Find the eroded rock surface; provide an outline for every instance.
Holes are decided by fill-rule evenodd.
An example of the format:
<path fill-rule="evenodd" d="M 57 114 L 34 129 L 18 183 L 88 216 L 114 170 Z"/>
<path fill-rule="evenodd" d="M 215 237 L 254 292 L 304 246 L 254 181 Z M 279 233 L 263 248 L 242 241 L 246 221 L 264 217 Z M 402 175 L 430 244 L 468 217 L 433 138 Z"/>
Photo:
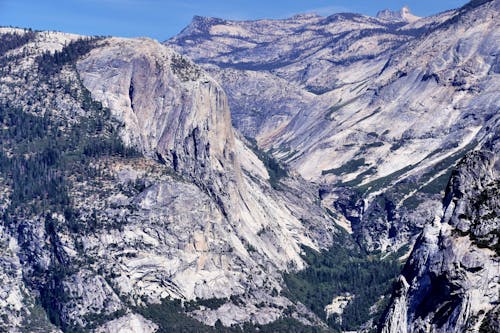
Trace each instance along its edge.
<path fill-rule="evenodd" d="M 489 142 L 480 150 L 471 152 L 460 162 L 449 183 L 443 207 L 444 215 L 436 218 L 434 223 L 425 227 L 403 272 L 389 310 L 382 332 L 414 332 L 423 330 L 435 332 L 476 332 L 480 329 L 494 331 L 498 324 L 498 305 L 500 289 L 498 231 L 500 227 L 498 187 L 499 178 L 498 141 Z"/>
<path fill-rule="evenodd" d="M 18 188 L 6 180 L 0 203 L 5 214 L 1 242 L 4 286 L 0 306 L 7 329 L 52 330 L 55 324 L 65 331 L 81 329 L 109 332 L 155 331 L 158 327 L 145 317 L 148 307 L 176 299 L 191 304 L 190 315 L 211 326 L 218 321 L 227 326 L 249 322 L 264 324 L 277 320 L 285 311 L 307 324 L 319 323 L 315 316 L 282 295 L 283 286 L 282 273 L 303 268 L 302 245 L 318 250 L 329 246 L 337 230 L 334 221 L 317 202 L 318 188 L 297 176 L 287 176 L 273 183 L 264 163 L 252 150 L 248 141 L 233 132 L 226 95 L 219 84 L 194 63 L 159 43 L 148 39 L 130 39 L 112 38 L 83 40 L 73 35 L 15 30 L 16 35 L 30 35 L 8 54 L 19 59 L 10 66 L 0 81 L 2 107 L 21 119 L 47 119 L 46 131 L 57 124 L 61 141 L 82 127 L 94 130 L 96 134 L 76 132 L 82 146 L 61 164 L 59 156 L 48 152 L 48 161 L 36 165 L 42 178 L 63 173 L 64 181 L 60 201 L 43 201 L 43 194 L 31 198 L 33 206 L 24 203 Z M 92 137 L 102 133 L 111 138 L 117 133 L 125 149 L 116 140 L 109 143 L 120 153 L 99 155 L 108 142 L 105 136 L 94 142 Z M 8 153 L 22 149 L 15 135 L 6 140 L 4 161 L 10 168 Z M 197 305 L 196 301 L 213 299 L 222 304 L 214 308 Z M 68 46 L 81 53 L 76 56 L 68 55 Z M 47 68 L 40 62 L 45 59 L 55 63 Z M 35 131 L 33 141 L 45 134 Z M 17 125 L 5 121 L 6 128 Z M 51 57 L 53 53 L 62 54 L 61 58 Z M 18 196 L 10 202 L 11 192 Z M 28 192 L 32 185 L 23 183 Z"/>

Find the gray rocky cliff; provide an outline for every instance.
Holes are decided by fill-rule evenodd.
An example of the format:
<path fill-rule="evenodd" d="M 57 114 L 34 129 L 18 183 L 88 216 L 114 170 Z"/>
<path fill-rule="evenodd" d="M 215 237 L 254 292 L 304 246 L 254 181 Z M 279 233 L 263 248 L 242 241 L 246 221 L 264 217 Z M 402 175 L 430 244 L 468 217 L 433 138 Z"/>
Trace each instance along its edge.
<path fill-rule="evenodd" d="M 489 142 L 481 149 L 470 153 L 460 162 L 449 183 L 443 205 L 443 214 L 430 225 L 425 227 L 408 261 L 398 284 L 381 332 L 417 332 L 421 331 L 440 332 L 492 332 L 498 329 L 498 307 L 500 287 L 499 263 L 499 238 L 498 231 L 500 227 L 499 182 L 498 142 Z"/>
<path fill-rule="evenodd" d="M 1 109 L 14 119 L 27 119 L 43 127 L 46 132 L 26 131 L 32 143 L 19 144 L 15 135 L 2 131 L 3 138 L 0 204 L 2 215 L 1 243 L 3 288 L 0 299 L 1 325 L 9 331 L 35 330 L 50 331 L 96 330 L 100 332 L 153 332 L 161 328 L 153 316 L 155 307 L 174 306 L 183 320 L 207 329 L 219 322 L 226 326 L 248 323 L 267 325 L 286 314 L 306 324 L 320 324 L 319 319 L 302 305 L 285 298 L 282 274 L 304 268 L 302 245 L 318 250 L 328 247 L 337 231 L 335 222 L 317 202 L 317 188 L 298 177 L 285 177 L 272 186 L 270 172 L 244 139 L 234 133 L 225 92 L 209 75 L 189 60 L 157 42 L 147 39 L 88 39 L 62 33 L 3 29 L 0 38 L 18 38 L 20 45 L 10 50 L 8 56 L 19 59 L 3 69 Z M 34 186 L 22 177 L 8 179 L 17 166 L 32 161 L 13 163 L 14 153 L 29 146 L 32 156 L 45 154 L 46 140 L 53 141 L 46 154 L 35 160 L 34 184 L 61 174 L 55 183 L 63 182 L 47 200 L 42 186 L 40 195 L 24 196 Z M 16 128 L 17 121 L 2 118 L 6 129 Z M 78 57 L 68 56 L 70 48 Z"/>
<path fill-rule="evenodd" d="M 84 84 L 92 93 L 94 98 L 104 103 L 125 126 L 121 133 L 126 144 L 137 147 L 149 157 L 158 157 L 183 174 L 200 178 L 201 183 L 216 179 L 214 172 L 234 173 L 237 169 L 235 157 L 235 146 L 227 100 L 221 87 L 192 62 L 151 40 L 141 40 L 111 39 L 102 47 L 95 50 L 85 59 L 78 63 L 78 69 Z M 220 190 L 224 184 L 218 184 Z"/>

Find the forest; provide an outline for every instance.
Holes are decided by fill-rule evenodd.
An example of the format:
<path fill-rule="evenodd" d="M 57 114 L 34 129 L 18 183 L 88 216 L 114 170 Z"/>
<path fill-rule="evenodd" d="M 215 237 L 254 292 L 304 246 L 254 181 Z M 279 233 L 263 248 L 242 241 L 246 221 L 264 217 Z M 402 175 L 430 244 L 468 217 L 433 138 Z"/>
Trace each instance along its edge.
<path fill-rule="evenodd" d="M 337 331 L 354 331 L 373 317 L 375 325 L 378 321 L 386 304 L 389 300 L 392 289 L 392 283 L 401 271 L 401 264 L 397 258 L 402 253 L 396 253 L 386 258 L 378 254 L 366 254 L 356 243 L 345 246 L 346 242 L 339 239 L 328 251 L 317 252 L 308 248 L 304 248 L 305 253 L 304 258 L 308 266 L 304 271 L 284 275 L 284 279 L 288 288 L 287 296 L 294 300 L 301 302 L 317 315 L 327 322 L 329 326 Z M 335 314 L 327 319 L 324 307 L 331 303 L 335 296 L 350 295 L 354 296 L 345 308 L 341 318 Z M 338 237 L 348 237 L 346 234 Z M 371 308 L 376 304 L 375 308 Z"/>
<path fill-rule="evenodd" d="M 117 133 L 120 123 L 113 119 L 109 109 L 103 107 L 101 103 L 93 100 L 90 93 L 78 80 L 69 84 L 60 72 L 65 65 L 73 71 L 76 59 L 89 52 L 97 39 L 82 39 L 66 45 L 60 52 L 42 54 L 37 59 L 39 71 L 30 77 L 37 88 L 22 97 L 22 102 L 5 100 L 0 102 L 0 179 L 8 185 L 9 197 L 9 204 L 0 214 L 0 219 L 3 225 L 12 230 L 31 228 L 30 220 L 34 218 L 44 221 L 46 232 L 54 254 L 48 269 L 36 266 L 30 278 L 26 277 L 26 282 L 40 293 L 39 302 L 47 314 L 51 322 L 67 331 L 75 331 L 78 327 L 65 327 L 60 317 L 60 304 L 65 298 L 62 282 L 65 276 L 71 273 L 72 268 L 58 250 L 60 243 L 57 232 L 62 229 L 66 229 L 74 233 L 83 231 L 90 226 L 83 225 L 69 195 L 70 177 L 77 176 L 88 178 L 95 176 L 98 171 L 92 164 L 93 159 L 105 157 L 116 157 L 129 158 L 142 155 L 134 149 L 126 147 Z M 84 112 L 72 122 L 62 117 L 50 107 L 42 107 L 44 112 L 33 112 L 32 106 L 41 101 L 48 90 L 70 97 Z M 13 38 L 9 45 L 16 47 L 27 42 L 26 38 L 19 37 L 18 41 Z M 51 217 L 54 212 L 64 216 L 64 221 Z M 65 89 L 69 86 L 77 87 L 74 89 Z"/>

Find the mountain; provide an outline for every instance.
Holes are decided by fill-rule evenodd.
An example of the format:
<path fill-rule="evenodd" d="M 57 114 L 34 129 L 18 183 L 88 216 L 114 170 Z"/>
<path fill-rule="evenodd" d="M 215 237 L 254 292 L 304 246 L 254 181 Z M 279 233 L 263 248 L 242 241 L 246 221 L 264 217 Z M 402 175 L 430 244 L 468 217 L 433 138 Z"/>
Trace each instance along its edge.
<path fill-rule="evenodd" d="M 246 136 L 255 138 L 260 146 L 306 179 L 321 185 L 322 203 L 343 212 L 356 239 L 368 250 L 394 250 L 411 243 L 440 206 L 440 198 L 453 167 L 467 152 L 475 148 L 498 123 L 498 23 L 496 19 L 500 5 L 498 1 L 472 1 L 464 7 L 408 23 L 352 14 L 336 14 L 328 17 L 300 16 L 284 20 L 230 21 L 197 17 L 183 32 L 165 43 L 195 60 L 216 78 L 227 92 L 234 126 Z"/>
<path fill-rule="evenodd" d="M 409 8 L 410 7 L 405 6 L 400 9 L 401 10 L 397 12 L 386 9 L 378 12 L 376 16 L 379 19 L 388 21 L 412 23 L 422 18 L 412 14 Z"/>
<path fill-rule="evenodd" d="M 448 185 L 442 211 L 431 224 L 426 226 L 416 245 L 399 281 L 395 296 L 389 309 L 382 332 L 411 332 L 425 330 L 435 332 L 496 332 L 500 327 L 498 302 L 500 289 L 499 272 L 499 239 L 500 221 L 498 217 L 500 206 L 498 195 L 499 191 L 499 145 L 498 132 L 479 150 L 470 153 L 460 162 Z"/>
<path fill-rule="evenodd" d="M 148 39 L 89 38 L 61 33 L 2 28 L 0 116 L 2 148 L 0 157 L 1 207 L 1 328 L 8 331 L 136 331 L 149 332 L 174 329 L 207 330 L 217 322 L 227 326 L 249 322 L 262 326 L 279 319 L 286 310 L 293 325 L 320 323 L 316 315 L 284 296 L 282 273 L 303 269 L 302 246 L 318 251 L 329 247 L 340 232 L 332 216 L 317 203 L 317 188 L 298 177 L 287 176 L 279 166 L 252 151 L 252 144 L 233 132 L 227 100 L 223 89 L 198 66 L 165 46 Z M 172 313 L 173 319 L 155 317 L 158 311 Z"/>
<path fill-rule="evenodd" d="M 495 331 L 498 327 L 498 90 L 498 1 L 476 0 L 458 9 L 425 18 L 387 19 L 346 13 L 323 17 L 304 13 L 285 20 L 235 21 L 198 17 L 180 34 L 163 44 L 147 38 L 87 37 L 64 33 L 0 27 L 0 329 L 4 332 L 334 332 Z"/>

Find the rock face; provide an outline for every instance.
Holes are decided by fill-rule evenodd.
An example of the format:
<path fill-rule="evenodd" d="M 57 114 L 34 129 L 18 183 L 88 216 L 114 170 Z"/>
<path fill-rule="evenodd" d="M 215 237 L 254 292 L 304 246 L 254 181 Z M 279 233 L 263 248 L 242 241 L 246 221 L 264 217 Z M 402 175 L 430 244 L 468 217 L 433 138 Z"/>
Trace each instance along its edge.
<path fill-rule="evenodd" d="M 338 14 L 328 17 L 303 15 L 284 20 L 232 21 L 211 18 L 195 17 L 190 25 L 177 36 L 166 43 L 201 64 L 222 83 L 229 97 L 234 125 L 245 135 L 255 137 L 260 142 L 286 124 L 302 110 L 313 108 L 323 99 L 318 96 L 350 81 L 363 81 L 367 72 L 372 72 L 364 62 L 377 55 L 381 55 L 411 38 L 411 34 L 399 33 L 390 28 L 391 23 L 356 14 Z M 342 67 L 356 62 L 358 72 L 350 71 L 349 78 Z M 331 101 L 325 101 L 324 107 L 328 108 Z M 378 60 L 381 67 L 385 60 Z"/>
<path fill-rule="evenodd" d="M 97 100 L 101 101 L 116 117 L 124 122 L 123 136 L 138 135 L 138 139 L 130 138 L 130 142 L 135 142 L 148 156 L 157 156 L 185 177 L 198 185 L 179 189 L 179 185 L 161 183 L 150 187 L 134 201 L 141 209 L 157 211 L 158 219 L 170 215 L 166 203 L 179 191 L 187 196 L 179 198 L 178 211 L 189 207 L 189 202 L 197 202 L 210 209 L 199 216 L 187 216 L 183 224 L 188 225 L 196 221 L 217 221 L 224 226 L 227 220 L 237 222 L 239 226 L 233 230 L 258 252 L 272 256 L 275 265 L 282 269 L 293 263 L 297 268 L 302 266 L 298 243 L 319 248 L 306 234 L 298 219 L 278 201 L 272 199 L 259 188 L 268 176 L 262 164 L 244 144 L 236 141 L 231 127 L 229 111 L 224 93 L 218 85 L 191 62 L 153 41 L 109 40 L 107 46 L 96 49 L 86 58 L 78 63 L 78 68 L 84 84 Z M 210 240 L 234 239 L 235 235 L 209 235 L 213 232 L 209 226 L 199 225 L 205 231 L 191 235 L 193 250 L 204 252 L 210 249 Z M 183 295 L 190 299 L 196 297 L 227 297 L 232 293 L 218 292 L 216 285 L 206 285 L 212 295 L 197 294 L 193 291 Z M 276 239 L 272 245 L 254 236 L 261 229 L 271 229 Z M 216 283 L 224 290 L 232 284 L 226 277 Z M 235 263 L 221 266 L 221 274 L 232 268 L 240 271 Z M 255 177 L 264 176 L 257 184 L 251 178 L 243 176 L 243 170 Z M 197 285 L 195 279 L 183 277 L 178 280 Z M 235 246 L 245 253 L 244 244 L 237 240 Z M 181 234 L 182 224 L 177 221 L 175 227 L 180 229 L 172 235 Z M 278 226 L 282 223 L 288 225 L 282 235 Z M 199 188 L 209 196 L 203 199 L 199 198 Z M 172 256 L 179 260 L 180 254 Z M 240 157 L 246 161 L 240 164 Z M 213 260 L 205 257 L 208 262 Z"/>
<path fill-rule="evenodd" d="M 126 316 L 116 319 L 107 323 L 95 331 L 97 333 L 137 333 L 135 332 L 151 333 L 156 332 L 158 328 L 155 324 L 145 319 L 138 315 L 131 314 Z"/>
<path fill-rule="evenodd" d="M 233 111 L 233 124 L 245 135 L 255 137 L 260 145 L 309 180 L 322 184 L 324 203 L 348 211 L 357 211 L 357 217 L 350 220 L 354 234 L 369 250 L 397 248 L 413 239 L 433 216 L 433 210 L 440 205 L 441 191 L 445 186 L 453 165 L 487 135 L 495 125 L 498 118 L 498 68 L 497 64 L 499 25 L 496 19 L 500 3 L 495 1 L 474 1 L 459 9 L 408 23 L 351 14 L 337 14 L 329 17 L 307 16 L 275 21 L 269 20 L 236 22 L 196 17 L 189 27 L 166 43 L 201 64 L 222 83 L 229 96 L 229 103 Z M 342 202 L 360 202 L 357 206 L 344 207 Z M 351 192 L 355 197 L 338 196 Z M 349 188 L 339 192 L 339 187 Z"/>
<path fill-rule="evenodd" d="M 137 147 L 149 157 L 157 153 L 169 164 L 174 165 L 175 169 L 194 176 L 199 172 L 223 171 L 228 172 L 235 168 L 235 146 L 227 100 L 220 86 L 185 58 L 151 40 L 140 40 L 110 39 L 104 47 L 94 50 L 89 57 L 78 63 L 78 69 L 84 84 L 92 93 L 94 98 L 104 103 L 125 126 L 121 133 L 126 144 Z M 197 176 L 209 178 L 211 174 Z"/>
<path fill-rule="evenodd" d="M 284 311 L 306 323 L 317 323 L 316 317 L 281 294 L 283 287 L 282 273 L 304 268 L 301 245 L 316 249 L 328 248 L 338 230 L 334 221 L 316 201 L 318 188 L 298 177 L 287 176 L 270 185 L 271 178 L 264 164 L 251 149 L 248 141 L 233 132 L 225 91 L 208 75 L 189 60 L 157 42 L 151 40 L 110 38 L 85 41 L 78 36 L 55 33 L 5 30 L 0 37 L 13 42 L 2 61 L 17 60 L 2 68 L 0 102 L 12 119 L 26 119 L 56 133 L 59 145 L 49 148 L 37 140 L 47 132 L 26 131 L 36 143 L 30 155 L 44 154 L 33 177 L 37 182 L 61 173 L 66 181 L 61 189 L 63 208 L 55 201 L 44 202 L 44 195 L 29 197 L 30 203 L 23 203 L 24 192 L 9 200 L 20 187 L 3 177 L 23 163 L 11 163 L 13 153 L 26 147 L 18 143 L 14 128 L 20 121 L 1 118 L 7 132 L 0 157 L 3 189 L 0 195 L 2 211 L 1 247 L 2 283 L 0 305 L 2 329 L 51 331 L 54 323 L 64 331 L 96 329 L 100 332 L 154 332 L 159 326 L 148 319 L 154 312 L 148 308 L 170 300 L 190 302 L 190 315 L 212 326 L 219 320 L 225 326 L 246 323 L 267 324 L 283 316 Z M 131 155 L 124 154 L 119 143 L 112 141 L 109 149 L 122 153 L 98 155 L 116 132 L 122 143 L 136 151 Z M 219 302 L 218 307 L 198 305 L 199 300 Z M 23 184 L 26 193 L 31 193 L 31 184 Z M 83 147 L 66 154 L 75 144 Z"/>
<path fill-rule="evenodd" d="M 421 18 L 412 14 L 409 8 L 410 7 L 404 6 L 401 10 L 397 12 L 386 9 L 378 12 L 376 16 L 379 19 L 388 21 L 413 23 Z"/>
<path fill-rule="evenodd" d="M 500 212 L 499 191 L 499 144 L 497 135 L 494 142 L 489 141 L 482 149 L 470 153 L 460 162 L 449 183 L 444 201 L 442 216 L 436 218 L 434 223 L 425 227 L 404 270 L 388 312 L 382 332 L 416 332 L 421 330 L 436 332 L 465 332 L 482 330 L 487 331 L 496 331 L 499 326 L 498 320 L 500 283 L 498 270 L 499 264 L 499 235 L 500 221 L 498 217 Z"/>
<path fill-rule="evenodd" d="M 99 332 L 216 331 L 233 325 L 265 331 L 261 326 L 278 322 L 270 330 L 301 330 L 301 325 L 325 326 L 318 316 L 337 318 L 352 304 L 365 302 L 357 295 L 345 291 L 321 297 L 326 300 L 314 314 L 285 289 L 283 274 L 305 269 L 303 246 L 315 250 L 331 248 L 335 239 L 347 249 L 358 251 L 351 234 L 367 249 L 393 250 L 412 241 L 424 228 L 406 268 L 384 324 L 385 331 L 450 330 L 498 326 L 498 108 L 498 1 L 474 1 L 461 9 L 410 22 L 405 11 L 399 21 L 348 14 L 328 16 L 299 15 L 287 20 L 242 22 L 196 17 L 191 25 L 165 46 L 151 39 L 90 38 L 60 33 L 0 28 L 0 310 L 0 330 L 12 332 Z M 339 258 L 350 264 L 349 253 L 326 260 L 318 254 L 307 283 L 345 272 L 323 267 Z M 455 163 L 470 151 L 450 181 L 442 214 L 441 196 Z M 288 172 L 261 148 L 290 165 Z M 186 54 L 203 64 L 204 69 L 176 51 Z M 314 288 L 300 290 L 307 299 Z M 361 251 L 354 262 L 365 263 Z M 384 299 L 371 306 L 376 312 Z M 297 289 L 306 286 L 297 278 Z"/>

